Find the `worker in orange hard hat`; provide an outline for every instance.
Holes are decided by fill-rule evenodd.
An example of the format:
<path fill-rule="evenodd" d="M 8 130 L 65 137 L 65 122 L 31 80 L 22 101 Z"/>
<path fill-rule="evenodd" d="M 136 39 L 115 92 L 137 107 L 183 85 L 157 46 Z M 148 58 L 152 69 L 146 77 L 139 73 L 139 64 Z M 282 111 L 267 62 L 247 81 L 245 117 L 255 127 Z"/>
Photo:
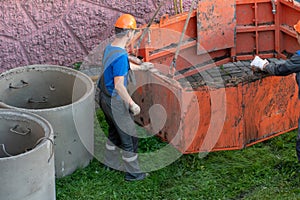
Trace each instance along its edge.
<path fill-rule="evenodd" d="M 115 24 L 115 27 L 121 29 L 133 29 L 133 30 L 137 28 L 136 22 L 135 18 L 132 15 L 128 14 L 124 14 L 120 16 L 117 20 Z"/>
<path fill-rule="evenodd" d="M 134 35 L 134 31 L 137 27 L 135 18 L 129 14 L 122 14 L 117 20 L 115 24 L 115 39 L 105 48 L 102 60 L 103 74 L 99 76 L 97 85 L 100 90 L 99 97 L 100 106 L 103 111 L 109 127 L 108 141 L 106 143 L 106 149 L 104 157 L 104 163 L 108 169 L 115 169 L 119 170 L 123 169 L 125 172 L 125 180 L 130 181 L 141 180 L 145 178 L 147 174 L 142 172 L 139 167 L 137 150 L 138 146 L 138 139 L 136 136 L 135 124 L 131 116 L 140 114 L 140 108 L 131 97 L 127 90 L 127 86 L 132 73 L 132 69 L 137 70 L 146 70 L 151 68 L 143 65 L 135 65 L 129 62 L 128 55 L 126 51 L 126 45 Z"/>
<path fill-rule="evenodd" d="M 300 50 L 299 50 L 295 52 L 292 57 L 288 59 L 283 63 L 268 62 L 266 59 L 262 59 L 257 56 L 255 58 L 252 62 L 251 65 L 263 71 L 265 71 L 273 75 L 278 76 L 285 76 L 294 73 L 296 73 L 296 79 L 298 86 L 298 99 L 300 99 L 300 88 L 299 90 L 300 82 Z M 298 120 L 298 135 L 296 141 L 296 150 L 299 163 L 300 161 L 300 117 Z M 299 46 L 300 44 L 300 19 L 294 26 L 294 28 L 296 32 L 296 36 Z"/>

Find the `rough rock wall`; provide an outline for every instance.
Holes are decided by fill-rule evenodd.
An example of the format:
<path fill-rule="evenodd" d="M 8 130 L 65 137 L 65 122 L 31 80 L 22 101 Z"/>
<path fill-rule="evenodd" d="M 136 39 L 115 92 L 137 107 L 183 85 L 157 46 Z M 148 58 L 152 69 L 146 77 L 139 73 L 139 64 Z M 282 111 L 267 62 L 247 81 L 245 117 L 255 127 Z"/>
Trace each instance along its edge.
<path fill-rule="evenodd" d="M 95 46 L 113 34 L 113 23 L 121 13 L 130 13 L 136 17 L 138 24 L 146 24 L 151 18 L 159 4 L 163 0 L 62 0 L 2 0 L 0 3 L 0 73 L 8 69 L 21 66 L 33 64 L 52 64 L 70 66 L 74 63 L 82 61 Z M 158 16 L 158 18 L 165 14 L 172 14 L 174 9 L 172 4 L 173 0 L 165 0 L 164 4 Z M 192 0 L 184 1 L 184 10 L 187 10 Z"/>

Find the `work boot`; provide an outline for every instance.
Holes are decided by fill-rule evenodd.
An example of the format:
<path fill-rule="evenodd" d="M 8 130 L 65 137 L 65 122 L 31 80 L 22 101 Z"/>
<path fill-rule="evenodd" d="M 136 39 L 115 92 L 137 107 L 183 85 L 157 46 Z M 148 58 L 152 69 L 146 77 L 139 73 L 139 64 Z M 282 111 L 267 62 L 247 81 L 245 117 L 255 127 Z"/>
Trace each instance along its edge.
<path fill-rule="evenodd" d="M 126 172 L 125 175 L 125 180 L 128 181 L 135 181 L 142 180 L 149 176 L 149 174 L 147 173 L 130 173 Z"/>
<path fill-rule="evenodd" d="M 125 180 L 128 181 L 132 181 L 141 180 L 145 179 L 146 175 L 146 173 L 142 172 L 140 169 L 138 159 L 138 154 L 131 152 L 124 152 L 121 154 L 123 154 L 122 158 L 124 162 L 125 172 Z"/>

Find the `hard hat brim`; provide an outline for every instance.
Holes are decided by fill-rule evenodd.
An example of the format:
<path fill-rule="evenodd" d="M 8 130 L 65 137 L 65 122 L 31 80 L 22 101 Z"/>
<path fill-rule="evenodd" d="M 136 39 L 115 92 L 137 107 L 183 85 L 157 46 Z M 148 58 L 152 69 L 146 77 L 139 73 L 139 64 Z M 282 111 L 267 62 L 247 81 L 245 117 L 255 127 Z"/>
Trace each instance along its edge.
<path fill-rule="evenodd" d="M 295 31 L 300 34 L 300 20 L 293 26 Z"/>

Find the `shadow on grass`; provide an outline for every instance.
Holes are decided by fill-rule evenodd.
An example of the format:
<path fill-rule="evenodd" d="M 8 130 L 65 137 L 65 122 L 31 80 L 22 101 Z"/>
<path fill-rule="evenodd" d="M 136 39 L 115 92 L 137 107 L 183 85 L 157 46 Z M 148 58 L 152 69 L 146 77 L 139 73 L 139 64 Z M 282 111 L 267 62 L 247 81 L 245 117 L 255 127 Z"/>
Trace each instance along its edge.
<path fill-rule="evenodd" d="M 241 150 L 215 152 L 209 153 L 206 157 L 202 158 L 197 154 L 184 155 L 170 165 L 162 169 L 151 172 L 151 176 L 142 181 L 130 183 L 124 181 L 122 172 L 114 171 L 106 171 L 101 163 L 95 159 L 89 166 L 83 169 L 79 169 L 71 175 L 61 179 L 56 179 L 57 200 L 74 200 L 131 199 L 165 199 L 169 200 L 186 199 L 201 199 L 205 200 L 212 199 L 270 199 L 274 200 L 278 199 L 300 199 L 300 179 L 299 164 L 296 158 L 295 148 L 296 130 L 283 135 Z M 162 142 L 157 137 L 151 137 L 140 140 L 140 152 L 151 152 L 161 148 L 166 144 Z M 107 132 L 107 127 L 102 114 L 98 112 L 97 117 L 100 122 L 102 131 Z M 103 145 L 105 138 L 100 135 L 96 135 L 96 139 L 100 141 L 99 146 Z"/>

